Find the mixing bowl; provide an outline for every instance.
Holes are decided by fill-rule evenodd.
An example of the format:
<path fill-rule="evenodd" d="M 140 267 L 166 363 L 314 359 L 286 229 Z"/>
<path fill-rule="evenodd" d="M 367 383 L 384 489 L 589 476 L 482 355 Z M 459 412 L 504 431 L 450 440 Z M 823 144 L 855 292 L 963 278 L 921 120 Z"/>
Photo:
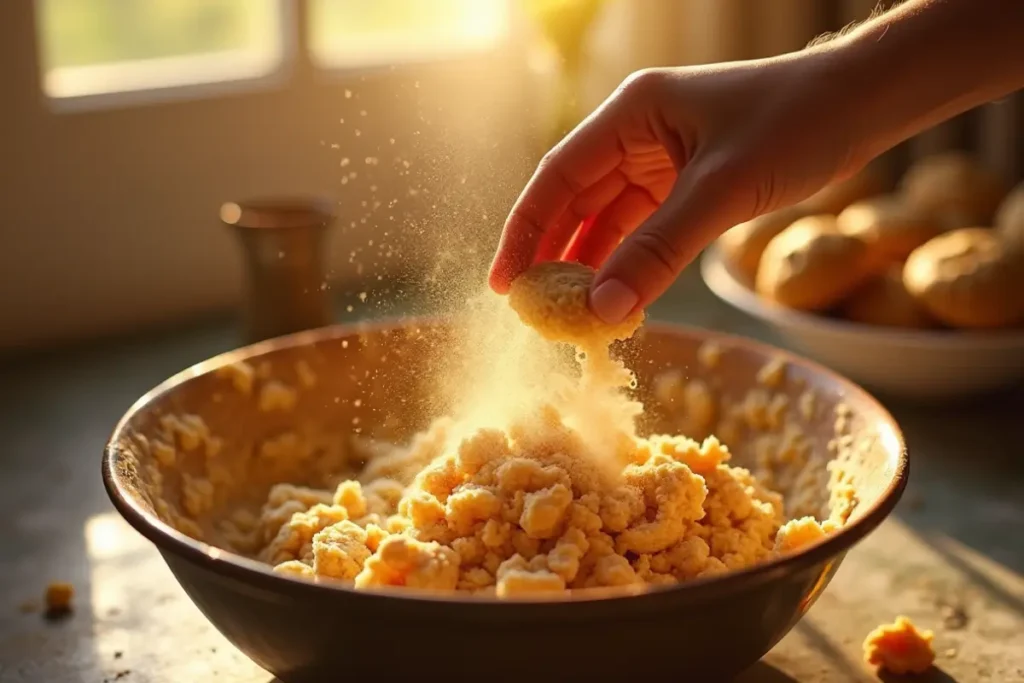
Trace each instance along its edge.
<path fill-rule="evenodd" d="M 938 401 L 968 397 L 1010 386 L 1024 379 L 1024 329 L 996 330 L 991 332 L 951 330 L 903 330 L 862 324 L 789 309 L 772 303 L 757 295 L 732 272 L 717 245 L 713 245 L 704 252 L 701 263 L 703 279 L 711 291 L 725 302 L 771 326 L 795 348 L 874 391 L 890 396 L 915 400 Z"/>
<path fill-rule="evenodd" d="M 866 392 L 818 365 L 750 340 L 652 323 L 621 349 L 638 375 L 640 397 L 651 405 L 643 429 L 670 430 L 683 419 L 671 405 L 658 402 L 648 389 L 673 368 L 691 381 L 699 380 L 722 407 L 770 384 L 795 414 L 802 405 L 805 433 L 817 454 L 827 454 L 837 441 L 858 446 L 837 451 L 859 502 L 845 528 L 815 545 L 745 570 L 660 588 L 579 591 L 558 599 L 503 600 L 462 595 L 426 595 L 400 588 L 365 591 L 273 573 L 268 565 L 218 547 L 214 521 L 230 507 L 265 498 L 269 485 L 278 481 L 321 486 L 345 466 L 346 449 L 353 432 L 394 440 L 406 438 L 440 411 L 434 391 L 438 353 L 451 353 L 453 328 L 441 320 L 332 327 L 270 340 L 208 360 L 171 378 L 140 399 L 117 425 L 105 450 L 101 472 L 112 503 L 133 527 L 153 542 L 188 595 L 213 624 L 245 654 L 287 683 L 345 680 L 356 674 L 389 681 L 422 678 L 513 680 L 633 680 L 644 675 L 706 682 L 731 677 L 752 665 L 789 631 L 826 587 L 847 551 L 889 515 L 905 487 L 909 466 L 900 431 L 890 415 Z M 228 467 L 210 501 L 183 500 L 184 482 L 212 461 Z M 297 434 L 308 445 L 286 463 L 268 463 L 257 456 L 261 443 Z M 294 387 L 293 402 L 284 410 L 268 410 L 266 386 Z M 732 446 L 736 465 L 752 459 L 756 433 L 744 432 Z M 178 453 L 170 460 L 156 446 L 156 434 L 177 429 Z M 806 396 L 814 395 L 816 409 L 807 411 Z M 835 438 L 841 422 L 848 437 Z M 825 457 L 808 466 L 825 468 Z"/>

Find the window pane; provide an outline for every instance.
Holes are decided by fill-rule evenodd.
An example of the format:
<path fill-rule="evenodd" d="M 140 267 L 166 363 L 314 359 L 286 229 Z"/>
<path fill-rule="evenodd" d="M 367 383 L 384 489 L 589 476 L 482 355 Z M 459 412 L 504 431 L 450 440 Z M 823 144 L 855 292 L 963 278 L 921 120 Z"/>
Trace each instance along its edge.
<path fill-rule="evenodd" d="M 310 40 L 312 50 L 318 61 L 335 66 L 416 59 L 491 47 L 505 35 L 508 19 L 508 0 L 342 0 L 310 0 Z"/>
<path fill-rule="evenodd" d="M 45 90 L 54 98 L 251 78 L 269 73 L 282 59 L 280 0 L 36 0 Z"/>

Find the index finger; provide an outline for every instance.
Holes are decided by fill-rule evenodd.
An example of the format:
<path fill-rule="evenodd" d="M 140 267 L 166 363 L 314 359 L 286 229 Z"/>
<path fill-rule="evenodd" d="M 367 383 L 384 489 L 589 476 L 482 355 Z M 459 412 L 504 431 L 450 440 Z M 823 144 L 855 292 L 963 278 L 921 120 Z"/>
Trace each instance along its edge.
<path fill-rule="evenodd" d="M 489 278 L 490 285 L 497 293 L 505 293 L 514 279 L 531 265 L 543 235 L 555 225 L 576 198 L 617 168 L 623 160 L 622 146 L 612 120 L 603 107 L 585 120 L 545 156 L 513 207 L 504 226 L 498 248 L 491 266 Z"/>

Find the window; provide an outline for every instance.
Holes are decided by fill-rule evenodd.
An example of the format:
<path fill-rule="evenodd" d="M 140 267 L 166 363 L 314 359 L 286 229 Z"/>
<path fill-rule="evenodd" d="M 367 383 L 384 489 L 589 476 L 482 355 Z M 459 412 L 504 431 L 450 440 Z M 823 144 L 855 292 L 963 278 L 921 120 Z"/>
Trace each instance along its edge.
<path fill-rule="evenodd" d="M 284 11 L 292 0 L 36 0 L 38 32 L 40 37 L 44 92 L 50 97 L 60 99 L 246 80 L 267 76 L 282 64 L 284 55 Z"/>
<path fill-rule="evenodd" d="M 322 66 L 339 67 L 377 64 L 442 57 L 491 48 L 504 37 L 508 29 L 509 0 L 310 0 L 309 26 L 310 48 L 315 61 Z"/>

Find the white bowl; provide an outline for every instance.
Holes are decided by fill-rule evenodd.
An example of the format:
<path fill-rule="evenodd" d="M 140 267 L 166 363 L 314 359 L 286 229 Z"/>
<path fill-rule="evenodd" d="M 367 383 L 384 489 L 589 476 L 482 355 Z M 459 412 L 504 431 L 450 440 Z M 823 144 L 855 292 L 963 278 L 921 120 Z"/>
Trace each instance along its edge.
<path fill-rule="evenodd" d="M 773 327 L 782 338 L 798 350 L 872 390 L 895 397 L 941 400 L 966 397 L 1010 386 L 1024 379 L 1024 329 L 984 332 L 946 330 L 902 330 L 849 322 L 788 309 L 761 298 L 739 280 L 723 259 L 720 249 L 716 243 L 706 250 L 701 261 L 702 276 L 709 289 L 722 300 Z"/>

